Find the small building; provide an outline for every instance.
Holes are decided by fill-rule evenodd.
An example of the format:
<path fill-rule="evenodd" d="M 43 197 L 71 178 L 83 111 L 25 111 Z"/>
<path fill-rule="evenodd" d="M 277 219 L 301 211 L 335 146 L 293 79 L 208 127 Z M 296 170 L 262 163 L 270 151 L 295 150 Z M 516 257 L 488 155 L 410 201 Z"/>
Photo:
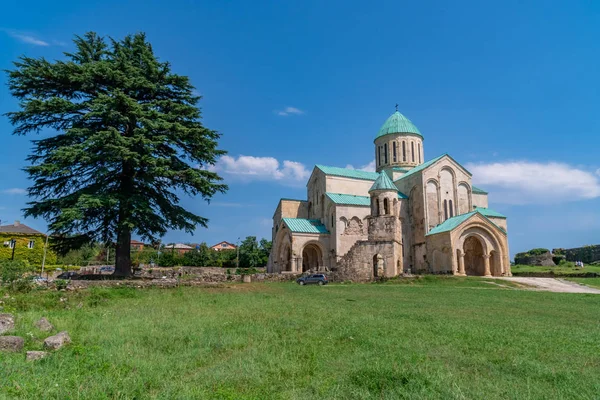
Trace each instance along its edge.
<path fill-rule="evenodd" d="M 145 244 L 143 242 L 135 240 L 132 240 L 130 241 L 131 251 L 140 251 L 144 250 L 144 248 Z"/>
<path fill-rule="evenodd" d="M 237 249 L 237 246 L 234 244 L 230 243 L 226 241 L 222 241 L 222 242 L 216 244 L 210 247 L 214 250 L 216 251 L 229 250 L 233 250 Z"/>
<path fill-rule="evenodd" d="M 0 226 L 0 260 L 9 260 L 13 258 L 13 254 L 15 260 L 25 260 L 34 265 L 41 265 L 43 258 L 46 235 L 16 220 L 13 224 Z M 56 263 L 56 254 L 48 249 L 46 257 L 46 264 L 52 264 Z"/>
<path fill-rule="evenodd" d="M 194 249 L 193 248 L 193 247 L 180 243 L 176 243 L 178 244 L 170 244 L 165 246 L 164 251 L 172 251 L 182 255 Z"/>

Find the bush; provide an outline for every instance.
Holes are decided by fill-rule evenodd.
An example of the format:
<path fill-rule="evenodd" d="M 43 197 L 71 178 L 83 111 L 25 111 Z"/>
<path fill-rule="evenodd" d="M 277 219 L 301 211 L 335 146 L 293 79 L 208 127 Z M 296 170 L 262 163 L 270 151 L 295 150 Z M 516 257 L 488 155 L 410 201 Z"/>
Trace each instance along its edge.
<path fill-rule="evenodd" d="M 57 290 L 66 290 L 66 289 L 68 286 L 69 282 L 68 280 L 58 279 L 54 281 Z"/>
<path fill-rule="evenodd" d="M 11 283 L 25 278 L 26 274 L 32 271 L 32 269 L 27 261 L 19 260 L 15 260 L 13 261 L 4 261 L 0 262 L 0 277 L 3 285 L 10 285 Z"/>

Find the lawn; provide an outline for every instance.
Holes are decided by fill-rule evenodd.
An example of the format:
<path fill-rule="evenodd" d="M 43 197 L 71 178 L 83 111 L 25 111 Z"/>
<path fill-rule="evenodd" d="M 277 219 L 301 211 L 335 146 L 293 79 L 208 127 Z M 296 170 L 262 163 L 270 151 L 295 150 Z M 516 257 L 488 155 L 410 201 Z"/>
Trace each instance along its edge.
<path fill-rule="evenodd" d="M 600 275 L 600 265 L 587 265 L 583 268 L 574 267 L 573 263 L 566 263 L 566 264 L 555 266 L 542 266 L 520 265 L 515 265 L 511 266 L 511 271 L 514 276 L 523 275 L 533 273 L 552 273 L 557 276 L 563 276 L 576 275 L 590 273 L 595 273 Z"/>
<path fill-rule="evenodd" d="M 100 289 L 77 292 L 36 292 L 3 299 L 5 310 L 17 314 L 18 334 L 25 336 L 27 350 L 39 349 L 45 336 L 31 327 L 34 321 L 45 315 L 61 330 L 68 330 L 74 343 L 40 362 L 26 363 L 23 354 L 0 354 L 0 398 L 68 399 L 183 399 L 204 398 L 227 399 L 346 399 L 451 398 L 494 399 L 596 398 L 600 390 L 600 296 L 523 291 L 501 286 L 507 283 L 473 278 L 427 278 L 407 284 L 357 284 L 301 287 L 291 283 L 265 284 L 234 284 L 219 288 L 135 289 Z"/>
<path fill-rule="evenodd" d="M 570 281 L 571 281 L 594 288 L 599 288 L 600 290 L 600 277 L 596 277 L 592 278 L 565 278 Z"/>

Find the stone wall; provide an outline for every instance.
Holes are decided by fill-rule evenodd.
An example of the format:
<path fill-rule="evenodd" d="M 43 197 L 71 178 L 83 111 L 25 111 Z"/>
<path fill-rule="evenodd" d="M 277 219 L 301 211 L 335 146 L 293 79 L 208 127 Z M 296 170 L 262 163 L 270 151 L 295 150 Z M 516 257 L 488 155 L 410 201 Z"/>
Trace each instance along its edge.
<path fill-rule="evenodd" d="M 527 265 L 538 266 L 555 266 L 552 253 L 549 251 L 539 254 L 519 253 L 515 255 L 515 264 Z"/>
<path fill-rule="evenodd" d="M 564 254 L 567 261 L 581 261 L 585 263 L 591 263 L 600 261 L 600 245 L 590 245 L 577 248 L 565 249 L 553 249 L 553 253 L 556 255 L 560 255 Z"/>
<path fill-rule="evenodd" d="M 370 281 L 376 278 L 375 273 L 377 267 L 377 277 L 392 277 L 398 274 L 397 265 L 401 250 L 400 244 L 394 241 L 358 241 L 340 261 L 335 271 L 333 279 L 341 281 L 350 280 L 356 282 L 363 282 Z M 378 266 L 376 267 L 375 257 L 378 255 L 381 257 Z"/>

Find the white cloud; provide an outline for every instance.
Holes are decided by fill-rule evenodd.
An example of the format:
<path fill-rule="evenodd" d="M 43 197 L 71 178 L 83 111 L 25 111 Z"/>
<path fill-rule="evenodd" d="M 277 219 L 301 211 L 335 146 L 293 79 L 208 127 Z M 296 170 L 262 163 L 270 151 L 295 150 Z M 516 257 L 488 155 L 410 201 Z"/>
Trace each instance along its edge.
<path fill-rule="evenodd" d="M 301 110 L 295 107 L 291 107 L 289 106 L 284 109 L 275 111 L 276 114 L 280 116 L 300 115 L 304 114 L 304 111 Z"/>
<path fill-rule="evenodd" d="M 18 188 L 12 188 L 1 191 L 3 194 L 16 195 L 22 195 L 27 193 L 27 191 L 26 189 Z"/>
<path fill-rule="evenodd" d="M 13 31 L 7 31 L 8 34 L 12 37 L 24 43 L 30 44 L 38 46 L 49 46 L 51 45 L 47 42 L 37 38 L 34 36 L 29 34 Z"/>
<path fill-rule="evenodd" d="M 214 166 L 209 167 L 209 170 L 217 172 L 237 178 L 245 181 L 258 180 L 276 180 L 284 183 L 295 184 L 299 182 L 304 182 L 308 179 L 310 172 L 302 163 L 286 160 L 281 163 L 276 159 L 272 157 L 258 157 L 241 155 L 237 158 L 226 155 L 221 157 Z"/>
<path fill-rule="evenodd" d="M 552 162 L 544 163 L 525 161 L 514 161 L 510 162 L 482 163 L 469 163 L 465 166 L 473 173 L 473 180 L 475 185 L 481 185 L 492 193 L 494 202 L 516 204 L 552 203 L 590 199 L 600 197 L 600 179 L 593 173 L 567 164 Z"/>
<path fill-rule="evenodd" d="M 346 168 L 351 169 L 355 169 L 363 171 L 371 172 L 375 172 L 376 168 L 375 167 L 375 160 L 373 160 L 373 161 L 358 168 L 355 168 L 350 164 L 347 165 Z"/>
<path fill-rule="evenodd" d="M 600 176 L 600 168 L 595 171 L 596 175 Z"/>

